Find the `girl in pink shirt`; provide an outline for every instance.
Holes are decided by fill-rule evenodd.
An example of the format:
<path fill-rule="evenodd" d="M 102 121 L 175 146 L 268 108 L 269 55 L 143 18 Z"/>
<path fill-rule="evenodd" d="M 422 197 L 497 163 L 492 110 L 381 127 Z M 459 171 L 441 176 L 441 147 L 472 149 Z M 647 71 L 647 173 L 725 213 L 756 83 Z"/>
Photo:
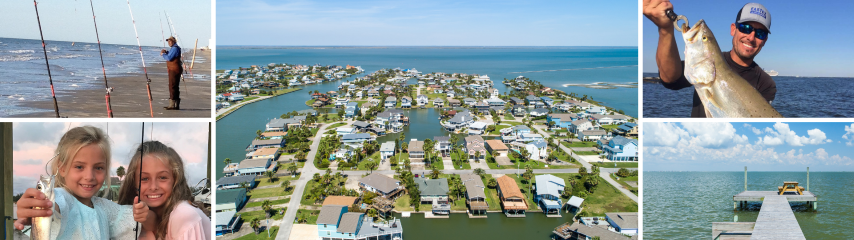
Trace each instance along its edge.
<path fill-rule="evenodd" d="M 146 233 L 141 239 L 174 240 L 211 240 L 211 224 L 210 219 L 201 208 L 201 204 L 194 203 L 192 193 L 186 179 L 183 161 L 175 150 L 158 141 L 149 141 L 141 144 L 128 166 L 127 175 L 128 180 L 124 181 L 119 192 L 119 203 L 132 202 L 137 193 L 137 185 L 141 184 L 139 195 L 141 201 L 145 202 L 157 214 L 157 228 Z M 142 170 L 140 175 L 140 161 L 142 161 Z"/>

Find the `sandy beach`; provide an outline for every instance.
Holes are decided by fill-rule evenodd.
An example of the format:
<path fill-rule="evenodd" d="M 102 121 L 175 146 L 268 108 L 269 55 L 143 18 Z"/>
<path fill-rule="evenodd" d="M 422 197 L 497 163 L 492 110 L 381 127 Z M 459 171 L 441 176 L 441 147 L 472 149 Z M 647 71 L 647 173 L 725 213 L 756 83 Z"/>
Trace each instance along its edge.
<path fill-rule="evenodd" d="M 193 69 L 194 77 L 185 71 L 185 81 L 180 84 L 181 110 L 176 111 L 163 109 L 169 104 L 169 97 L 166 64 L 162 63 L 148 66 L 148 75 L 151 80 L 151 89 L 154 117 L 179 118 L 208 118 L 212 117 L 211 92 L 212 75 L 211 68 L 211 50 L 203 51 L 197 50 L 196 57 L 196 63 Z M 144 73 L 131 76 L 121 77 L 108 77 L 108 82 L 113 91 L 110 96 L 113 114 L 115 118 L 146 118 L 151 117 Z M 102 87 L 95 89 L 56 89 L 60 117 L 89 118 L 100 118 L 107 117 L 105 98 L 105 91 Z M 35 113 L 16 115 L 10 117 L 26 118 L 55 117 L 53 101 L 40 101 L 27 104 L 25 106 L 47 111 Z M 189 65 L 192 57 L 192 51 L 184 53 L 185 62 Z M 198 63 L 200 59 L 204 63 Z"/>

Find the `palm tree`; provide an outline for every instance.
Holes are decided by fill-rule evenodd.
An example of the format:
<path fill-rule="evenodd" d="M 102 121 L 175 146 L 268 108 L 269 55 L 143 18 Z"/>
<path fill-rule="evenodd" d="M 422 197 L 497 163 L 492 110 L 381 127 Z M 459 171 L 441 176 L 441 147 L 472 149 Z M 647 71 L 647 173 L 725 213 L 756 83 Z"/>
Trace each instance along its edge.
<path fill-rule="evenodd" d="M 258 235 L 258 231 L 260 227 L 260 220 L 257 218 L 253 218 L 250 223 L 250 225 L 253 229 L 253 230 L 257 236 Z"/>
<path fill-rule="evenodd" d="M 476 151 L 475 154 L 475 161 L 478 162 L 479 162 L 481 154 L 481 152 L 480 151 Z"/>
<path fill-rule="evenodd" d="M 123 166 L 120 166 L 116 171 L 117 176 L 121 179 L 123 179 L 123 176 L 126 174 L 125 169 Z"/>
<path fill-rule="evenodd" d="M 485 174 L 485 170 L 481 168 L 477 168 L 473 170 L 473 173 L 480 176 L 484 176 L 482 175 Z"/>
<path fill-rule="evenodd" d="M 265 212 L 267 216 L 267 218 L 269 218 L 271 213 L 272 205 L 271 201 L 269 200 L 264 200 L 262 203 L 262 208 Z"/>
<path fill-rule="evenodd" d="M 282 181 L 282 182 L 280 186 L 283 187 L 283 191 L 285 191 L 286 192 L 290 185 L 290 180 L 286 180 Z"/>
<path fill-rule="evenodd" d="M 292 163 L 287 166 L 287 170 L 291 172 L 293 176 L 296 172 L 298 168 L 296 164 L 294 163 Z"/>
<path fill-rule="evenodd" d="M 266 171 L 264 174 L 264 176 L 268 178 L 267 181 L 269 182 L 273 182 L 275 175 L 272 171 Z"/>
<path fill-rule="evenodd" d="M 232 162 L 230 158 L 225 158 L 223 162 L 227 165 L 228 165 Z"/>

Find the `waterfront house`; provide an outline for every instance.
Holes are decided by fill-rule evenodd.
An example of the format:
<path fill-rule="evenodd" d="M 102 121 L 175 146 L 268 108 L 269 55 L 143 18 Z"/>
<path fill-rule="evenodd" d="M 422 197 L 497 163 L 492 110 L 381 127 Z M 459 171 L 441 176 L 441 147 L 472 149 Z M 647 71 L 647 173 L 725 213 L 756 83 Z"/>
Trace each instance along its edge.
<path fill-rule="evenodd" d="M 529 143 L 527 142 L 538 141 L 542 141 L 545 139 L 541 136 L 543 135 L 532 133 L 524 133 L 519 136 L 518 137 L 518 141 L 524 142 Z"/>
<path fill-rule="evenodd" d="M 355 121 L 352 125 L 354 129 L 355 127 L 356 132 L 365 132 L 369 127 L 370 129 L 370 124 L 366 122 L 360 121 Z"/>
<path fill-rule="evenodd" d="M 606 134 L 605 130 L 583 130 L 578 133 L 578 139 L 584 141 L 595 141 L 606 136 Z"/>
<path fill-rule="evenodd" d="M 593 127 L 592 123 L 586 120 L 580 119 L 582 120 L 578 120 L 571 122 L 571 123 L 568 130 L 573 133 L 578 134 L 582 131 L 592 129 Z"/>
<path fill-rule="evenodd" d="M 556 227 L 553 231 L 556 240 L 578 240 L 576 239 L 590 240 L 597 238 L 603 240 L 624 240 L 637 239 L 635 238 L 630 238 L 602 227 L 596 226 L 588 226 L 578 222 L 568 222 Z"/>
<path fill-rule="evenodd" d="M 638 234 L 638 212 L 616 212 L 614 213 L 605 213 L 606 219 L 611 226 L 614 230 L 614 231 L 622 234 L 633 235 Z"/>
<path fill-rule="evenodd" d="M 457 113 L 449 120 L 447 122 L 444 126 L 448 131 L 455 131 L 459 129 L 468 127 L 470 124 L 474 122 L 474 118 L 471 114 L 470 112 L 466 111 L 465 112 Z"/>
<path fill-rule="evenodd" d="M 456 99 L 453 99 L 452 96 L 449 96 L 448 102 L 451 107 L 460 107 L 461 105 L 460 101 Z"/>
<path fill-rule="evenodd" d="M 334 91 L 329 91 L 328 90 L 327 95 L 333 98 L 335 98 L 339 97 L 339 96 L 338 92 Z"/>
<path fill-rule="evenodd" d="M 363 91 L 356 91 L 356 95 L 355 95 L 356 97 L 361 99 L 361 97 L 362 99 L 364 95 Z"/>
<path fill-rule="evenodd" d="M 350 102 L 345 105 L 345 117 L 348 118 L 354 118 L 360 110 L 359 106 L 357 102 Z"/>
<path fill-rule="evenodd" d="M 483 102 L 476 102 L 474 105 L 475 108 L 477 112 L 484 113 L 489 113 L 489 107 L 490 107 L 487 103 Z"/>
<path fill-rule="evenodd" d="M 265 131 L 270 132 L 287 132 L 289 127 L 290 126 L 295 125 L 299 125 L 300 123 L 301 122 L 293 118 L 283 119 L 275 118 L 269 121 L 266 125 Z"/>
<path fill-rule="evenodd" d="M 513 215 L 518 216 L 524 216 L 525 212 L 528 208 L 525 198 L 514 179 L 506 175 L 504 175 L 496 179 L 498 183 L 498 194 L 505 214 L 509 216 Z"/>
<path fill-rule="evenodd" d="M 611 115 L 606 115 L 592 114 L 591 117 L 593 119 L 602 125 L 618 124 L 622 124 L 628 122 L 629 117 L 624 115 L 617 114 Z"/>
<path fill-rule="evenodd" d="M 537 108 L 532 110 L 531 110 L 529 114 L 533 117 L 539 117 L 547 115 L 549 112 L 550 111 L 546 108 Z"/>
<path fill-rule="evenodd" d="M 376 97 L 380 96 L 379 91 L 375 90 L 371 90 L 367 92 L 369 98 L 370 97 Z"/>
<path fill-rule="evenodd" d="M 551 129 L 564 128 L 569 128 L 569 126 L 572 122 L 578 118 L 576 114 L 572 113 L 568 114 L 548 114 L 547 118 L 547 122 L 555 122 Z"/>
<path fill-rule="evenodd" d="M 553 105 L 554 105 L 554 100 L 548 97 L 544 96 L 539 98 L 541 99 L 541 100 L 545 105 L 545 106 L 549 107 Z"/>
<path fill-rule="evenodd" d="M 468 134 L 471 135 L 481 135 L 485 133 L 485 131 L 487 124 L 483 122 L 475 122 L 469 125 Z"/>
<path fill-rule="evenodd" d="M 455 98 L 456 94 L 453 90 L 448 90 L 450 91 L 446 92 L 446 96 L 449 98 Z"/>
<path fill-rule="evenodd" d="M 358 148 L 362 146 L 364 142 L 372 140 L 371 139 L 371 135 L 367 133 L 358 133 L 354 134 L 347 134 L 342 136 L 340 141 L 344 144 L 353 148 Z"/>
<path fill-rule="evenodd" d="M 436 136 L 433 138 L 434 144 L 434 150 L 438 151 L 443 156 L 449 156 L 450 150 L 450 137 L 448 136 Z"/>
<path fill-rule="evenodd" d="M 605 107 L 589 107 L 585 112 L 588 114 L 599 114 L 603 115 L 606 114 L 607 111 Z"/>
<path fill-rule="evenodd" d="M 381 159 L 384 160 L 389 158 L 390 157 L 394 156 L 395 150 L 395 142 L 393 141 L 388 141 L 381 144 L 380 151 Z"/>
<path fill-rule="evenodd" d="M 338 127 L 336 130 L 337 135 L 342 135 L 354 134 L 356 133 L 356 129 L 351 127 Z"/>
<path fill-rule="evenodd" d="M 424 142 L 413 139 L 408 145 L 408 149 L 407 150 L 409 154 L 409 158 L 414 160 L 417 159 L 423 159 L 425 156 L 425 152 L 423 148 Z"/>
<path fill-rule="evenodd" d="M 496 98 L 490 98 L 485 100 L 484 101 L 491 107 L 499 106 L 503 107 L 505 104 L 505 102 L 500 99 Z"/>
<path fill-rule="evenodd" d="M 542 103 L 542 100 L 539 98 L 533 95 L 529 95 L 525 97 L 525 99 L 528 103 L 528 107 L 535 107 L 537 103 Z"/>
<path fill-rule="evenodd" d="M 567 211 L 571 211 L 573 209 L 577 209 L 576 211 L 580 210 L 582 205 L 584 201 L 584 199 L 576 196 L 571 196 L 570 199 L 568 199 L 565 205 L 566 205 Z"/>
<path fill-rule="evenodd" d="M 279 148 L 284 147 L 285 143 L 285 139 L 270 139 L 264 140 L 256 139 L 251 142 L 251 144 L 247 147 L 246 151 L 249 152 L 255 151 L 262 148 L 267 147 L 274 147 Z"/>
<path fill-rule="evenodd" d="M 408 96 L 402 96 L 401 99 L 401 108 L 407 109 L 412 107 L 412 98 Z"/>
<path fill-rule="evenodd" d="M 384 102 L 384 107 L 387 108 L 392 108 L 396 107 L 397 101 L 396 97 L 392 96 L 390 96 L 386 98 Z"/>
<path fill-rule="evenodd" d="M 516 105 L 525 105 L 524 100 L 520 99 L 516 97 L 511 97 L 510 100 L 511 104 Z"/>
<path fill-rule="evenodd" d="M 376 193 L 380 196 L 390 199 L 393 199 L 398 194 L 404 190 L 404 186 L 400 185 L 400 180 L 395 179 L 382 174 L 377 173 L 373 173 L 369 175 L 360 179 L 359 182 L 359 186 L 362 190 Z"/>
<path fill-rule="evenodd" d="M 318 239 L 333 240 L 345 240 L 386 239 L 402 239 L 403 233 L 402 225 L 399 219 L 394 219 L 384 223 L 374 223 L 374 218 L 365 216 L 365 213 L 355 212 L 348 212 L 348 207 L 341 205 L 330 205 L 322 207 L 317 219 Z"/>
<path fill-rule="evenodd" d="M 531 132 L 530 128 L 525 125 L 518 125 L 511 127 L 512 130 L 514 135 L 521 137 L 523 134 L 527 134 L 531 133 Z"/>
<path fill-rule="evenodd" d="M 622 136 L 617 136 L 609 140 L 607 144 L 602 146 L 603 152 L 608 160 L 615 161 L 638 161 L 638 144 L 637 140 L 633 139 L 628 139 Z"/>
<path fill-rule="evenodd" d="M 235 101 L 240 101 L 244 100 L 244 95 L 243 95 L 239 93 L 234 93 L 230 95 L 232 96 L 228 96 L 228 101 L 237 102 Z"/>
<path fill-rule="evenodd" d="M 340 98 L 335 101 L 335 107 L 338 108 L 343 108 L 349 103 L 349 99 L 345 98 Z"/>
<path fill-rule="evenodd" d="M 329 99 L 325 97 L 321 97 L 317 99 L 316 99 L 314 103 L 313 102 L 312 107 L 321 107 L 325 106 L 329 104 L 330 99 Z"/>
<path fill-rule="evenodd" d="M 465 98 L 464 97 L 463 102 L 466 106 L 473 106 L 475 104 L 476 100 L 472 98 Z"/>
<path fill-rule="evenodd" d="M 232 233 L 239 226 L 240 220 L 240 215 L 235 211 L 226 211 L 222 212 L 215 212 L 216 226 L 216 236 L 221 236 L 227 233 Z"/>
<path fill-rule="evenodd" d="M 485 142 L 487 150 L 489 151 L 491 155 L 495 157 L 502 156 L 507 156 L 508 154 L 508 147 L 500 140 L 486 140 Z"/>
<path fill-rule="evenodd" d="M 241 184 L 245 184 L 251 189 L 257 185 L 255 180 L 255 176 L 249 175 L 242 176 L 237 176 L 223 177 L 216 181 L 216 189 L 222 189 L 220 190 L 239 188 Z"/>
<path fill-rule="evenodd" d="M 272 171 L 275 166 L 271 164 L 272 160 L 271 158 L 262 158 L 258 159 L 246 159 L 240 162 L 237 171 L 237 175 L 263 175 L 267 171 Z"/>
<path fill-rule="evenodd" d="M 480 176 L 475 174 L 460 174 L 460 180 L 466 188 L 466 203 L 468 204 L 470 212 L 473 214 L 485 214 L 488 209 L 488 205 L 485 200 L 486 196 L 484 192 L 485 186 Z"/>
<path fill-rule="evenodd" d="M 216 190 L 216 195 L 217 195 L 215 208 L 216 212 L 238 211 L 244 206 L 248 199 L 246 193 L 246 189 L 242 188 L 236 188 L 234 189 Z"/>
<path fill-rule="evenodd" d="M 280 148 L 276 147 L 263 147 L 251 153 L 252 160 L 253 159 L 269 158 L 275 161 L 276 161 L 280 153 Z"/>
<path fill-rule="evenodd" d="M 229 163 L 223 168 L 223 172 L 224 176 L 228 177 L 232 176 L 236 176 L 238 167 L 239 167 L 239 163 Z"/>
<path fill-rule="evenodd" d="M 572 108 L 572 104 L 563 102 L 565 103 L 557 103 L 552 106 L 552 108 L 554 111 L 561 112 L 569 112 Z"/>
<path fill-rule="evenodd" d="M 323 94 L 321 93 L 314 93 L 310 96 L 312 96 L 312 99 L 316 99 L 323 96 Z"/>
<path fill-rule="evenodd" d="M 450 206 L 448 202 L 448 195 L 449 187 L 446 178 L 429 179 L 423 178 L 414 178 L 414 181 L 418 186 L 420 193 L 420 199 L 422 203 L 432 203 L 433 207 L 432 212 L 435 214 L 450 214 Z"/>
<path fill-rule="evenodd" d="M 428 97 L 425 95 L 421 94 L 416 97 L 417 98 L 417 102 L 419 106 L 426 106 L 428 103 Z"/>
<path fill-rule="evenodd" d="M 491 105 L 490 110 L 496 111 L 494 112 L 499 116 L 503 116 L 505 111 L 505 107 L 503 106 L 492 106 Z"/>
<path fill-rule="evenodd" d="M 535 175 L 535 188 L 536 194 L 534 198 L 535 202 L 542 208 L 545 214 L 555 214 L 559 215 L 562 204 L 560 196 L 566 185 L 564 180 L 551 174 Z"/>
<path fill-rule="evenodd" d="M 440 108 L 444 107 L 444 100 L 442 98 L 438 98 L 437 96 L 437 98 L 433 100 L 434 107 L 436 107 Z"/>
<path fill-rule="evenodd" d="M 468 154 L 468 160 L 481 160 L 485 159 L 486 153 L 486 149 L 484 145 L 484 139 L 479 135 L 470 135 L 472 136 L 465 137 L 466 151 Z M 480 157 L 476 159 L 478 151 L 480 156 Z"/>

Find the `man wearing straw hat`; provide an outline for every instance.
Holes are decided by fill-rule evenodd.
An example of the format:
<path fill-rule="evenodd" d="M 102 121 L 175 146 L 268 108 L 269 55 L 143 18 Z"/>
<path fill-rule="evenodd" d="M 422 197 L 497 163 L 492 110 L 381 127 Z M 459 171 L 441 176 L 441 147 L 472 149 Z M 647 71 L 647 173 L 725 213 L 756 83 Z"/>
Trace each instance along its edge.
<path fill-rule="evenodd" d="M 181 59 L 181 48 L 178 46 L 174 37 L 170 36 L 166 41 L 172 49 L 168 50 L 163 49 L 161 52 L 161 56 L 167 61 L 167 69 L 169 82 L 170 102 L 169 106 L 163 108 L 169 110 L 180 110 L 180 99 L 179 84 L 183 69 Z"/>

